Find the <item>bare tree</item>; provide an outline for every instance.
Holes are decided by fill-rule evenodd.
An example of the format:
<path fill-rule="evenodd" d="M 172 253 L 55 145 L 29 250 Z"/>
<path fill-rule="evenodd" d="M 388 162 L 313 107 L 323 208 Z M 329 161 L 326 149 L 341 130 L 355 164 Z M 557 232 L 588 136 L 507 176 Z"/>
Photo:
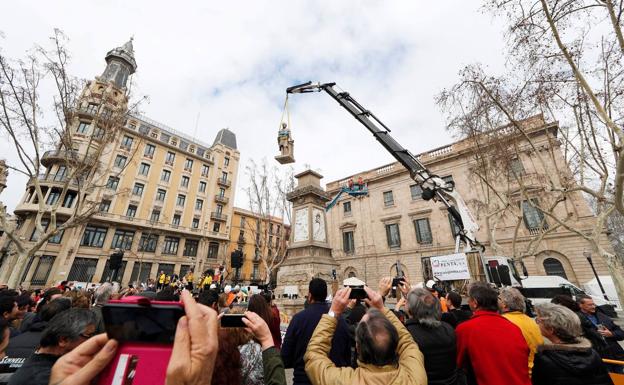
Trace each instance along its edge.
<path fill-rule="evenodd" d="M 481 146 L 474 171 L 482 186 L 486 199 L 481 203 L 487 209 L 489 238 L 496 230 L 495 221 L 515 218 L 518 229 L 523 209 L 541 213 L 545 226 L 526 243 L 527 247 L 522 250 L 517 249 L 518 232 L 514 234 L 513 256 L 520 259 L 533 254 L 547 234 L 561 228 L 575 233 L 587 241 L 589 247 L 604 260 L 613 278 L 619 298 L 624 301 L 624 271 L 622 259 L 603 246 L 607 222 L 614 212 L 624 213 L 622 192 L 624 184 L 624 140 L 623 119 L 624 43 L 621 17 L 623 6 L 621 1 L 488 0 L 486 8 L 507 20 L 508 58 L 509 72 L 499 77 L 489 76 L 481 66 L 473 65 L 462 70 L 459 84 L 439 94 L 438 102 L 448 114 L 450 129 L 461 136 L 471 138 Z M 545 143 L 537 143 L 523 120 L 538 113 L 544 115 L 544 120 L 559 123 L 558 137 L 551 136 Z M 528 152 L 538 175 L 529 184 L 526 177 L 511 176 L 514 184 L 501 184 L 501 179 L 511 180 L 504 170 L 514 159 Z M 579 195 L 596 200 L 593 223 L 580 222 L 568 198 Z M 507 127 L 496 132 L 496 127 Z"/>
<path fill-rule="evenodd" d="M 275 273 L 285 260 L 288 246 L 288 234 L 284 225 L 291 222 L 291 203 L 286 200 L 286 194 L 294 189 L 294 180 L 292 166 L 281 172 L 276 167 L 270 168 L 264 158 L 259 165 L 252 159 L 246 167 L 246 174 L 250 183 L 246 189 L 248 197 L 250 211 L 257 217 L 256 221 L 247 221 L 245 225 L 254 238 L 256 258 L 263 264 L 263 280 L 267 285 Z M 278 235 L 275 226 L 278 222 L 282 223 L 280 233 Z"/>
<path fill-rule="evenodd" d="M 0 224 L 11 241 L 12 255 L 3 265 L 3 269 L 10 272 L 9 287 L 17 285 L 27 261 L 49 240 L 69 229 L 85 223 L 99 211 L 101 187 L 105 187 L 108 175 L 122 172 L 125 165 L 112 170 L 112 165 L 102 162 L 111 151 L 112 143 L 118 140 L 118 132 L 124 124 L 129 110 L 127 103 L 119 103 L 118 90 L 110 84 L 101 87 L 95 95 L 85 82 L 79 80 L 68 73 L 69 54 L 66 47 L 67 38 L 60 30 L 55 30 L 48 48 L 37 46 L 23 60 L 12 60 L 0 52 L 0 134 L 14 146 L 16 161 L 6 165 L 12 171 L 28 176 L 29 195 L 25 201 L 33 203 L 35 231 L 32 237 L 19 227 L 12 229 L 8 221 L 10 217 L 5 205 L 0 203 Z M 88 116 L 91 122 L 89 126 L 76 133 L 80 116 Z M 40 94 L 51 88 L 55 94 L 51 97 L 44 97 Z M 42 182 L 48 185 L 53 181 L 54 187 L 41 186 Z M 98 104 L 88 104 L 87 100 L 97 100 Z"/>

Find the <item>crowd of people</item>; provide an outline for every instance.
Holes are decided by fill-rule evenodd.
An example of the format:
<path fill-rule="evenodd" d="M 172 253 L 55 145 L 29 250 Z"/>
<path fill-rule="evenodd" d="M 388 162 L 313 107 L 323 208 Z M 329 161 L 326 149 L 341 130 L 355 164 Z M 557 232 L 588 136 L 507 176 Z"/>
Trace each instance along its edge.
<path fill-rule="evenodd" d="M 157 281 L 140 288 L 121 288 L 116 284 L 107 283 L 88 289 L 75 288 L 65 282 L 48 290 L 23 291 L 0 287 L 0 383 L 12 385 L 66 384 L 90 384 L 112 360 L 118 347 L 118 341 L 108 340 L 101 309 L 109 300 L 140 296 L 162 301 L 182 302 L 186 315 L 179 319 L 165 383 L 185 385 L 214 384 L 236 385 L 287 384 L 285 368 L 293 368 L 292 383 L 296 385 L 354 384 L 511 385 L 612 384 L 609 372 L 621 372 L 620 366 L 605 364 L 603 358 L 617 360 L 624 359 L 624 351 L 617 341 L 624 340 L 624 331 L 607 316 L 597 310 L 590 296 L 556 296 L 551 303 L 540 304 L 531 310 L 519 290 L 509 287 L 498 289 L 484 283 L 474 283 L 468 288 L 467 301 L 457 292 L 444 292 L 434 285 L 412 288 L 406 279 L 393 289 L 392 277 L 382 278 L 376 291 L 365 285 L 366 299 L 351 299 L 352 287 L 344 287 L 329 298 L 327 283 L 318 277 L 310 280 L 304 309 L 295 315 L 289 323 L 283 341 L 280 326 L 280 312 L 270 291 L 253 292 L 202 278 L 199 287 L 191 288 Z M 220 319 L 227 314 L 243 314 L 245 327 L 220 327 Z"/>

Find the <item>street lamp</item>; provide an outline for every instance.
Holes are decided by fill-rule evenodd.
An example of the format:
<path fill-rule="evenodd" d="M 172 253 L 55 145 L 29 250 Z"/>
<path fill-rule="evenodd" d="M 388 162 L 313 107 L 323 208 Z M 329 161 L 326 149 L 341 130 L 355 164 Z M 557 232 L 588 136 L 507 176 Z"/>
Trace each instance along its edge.
<path fill-rule="evenodd" d="M 592 257 L 590 252 L 585 251 L 583 254 L 587 259 L 588 263 L 589 263 L 594 274 L 597 280 L 597 282 L 602 292 L 605 299 L 605 300 L 609 301 L 609 299 L 604 288 L 598 275 L 593 264 Z"/>

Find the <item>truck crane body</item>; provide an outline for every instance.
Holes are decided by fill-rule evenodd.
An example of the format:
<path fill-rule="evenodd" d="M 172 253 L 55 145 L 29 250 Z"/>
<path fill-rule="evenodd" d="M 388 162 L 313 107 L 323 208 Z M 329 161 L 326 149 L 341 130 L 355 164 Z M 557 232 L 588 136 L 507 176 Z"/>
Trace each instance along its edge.
<path fill-rule="evenodd" d="M 372 113 L 361 105 L 346 92 L 339 92 L 334 89 L 335 83 L 316 83 L 309 82 L 287 88 L 287 94 L 307 93 L 325 91 L 344 108 L 357 120 L 364 125 L 391 155 L 409 171 L 411 177 L 423 190 L 422 196 L 424 200 L 434 200 L 442 203 L 447 209 L 459 229 L 458 240 L 463 240 L 467 251 L 479 250 L 483 251 L 483 246 L 477 241 L 476 237 L 479 227 L 463 199 L 455 188 L 454 182 L 448 182 L 437 175 L 431 173 L 413 154 L 398 143 L 390 134 L 391 130 Z M 456 246 L 459 248 L 459 241 Z"/>

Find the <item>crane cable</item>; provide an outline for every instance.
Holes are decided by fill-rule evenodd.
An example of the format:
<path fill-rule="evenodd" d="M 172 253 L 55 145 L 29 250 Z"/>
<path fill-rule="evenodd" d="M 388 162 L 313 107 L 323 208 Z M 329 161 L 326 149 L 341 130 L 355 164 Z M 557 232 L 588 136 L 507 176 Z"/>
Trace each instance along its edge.
<path fill-rule="evenodd" d="M 280 131 L 282 127 L 282 123 L 284 122 L 284 117 L 286 114 L 286 121 L 288 129 L 291 129 L 290 114 L 289 115 L 288 104 L 288 100 L 289 96 L 290 95 L 286 94 L 283 110 L 278 129 L 278 131 Z"/>

